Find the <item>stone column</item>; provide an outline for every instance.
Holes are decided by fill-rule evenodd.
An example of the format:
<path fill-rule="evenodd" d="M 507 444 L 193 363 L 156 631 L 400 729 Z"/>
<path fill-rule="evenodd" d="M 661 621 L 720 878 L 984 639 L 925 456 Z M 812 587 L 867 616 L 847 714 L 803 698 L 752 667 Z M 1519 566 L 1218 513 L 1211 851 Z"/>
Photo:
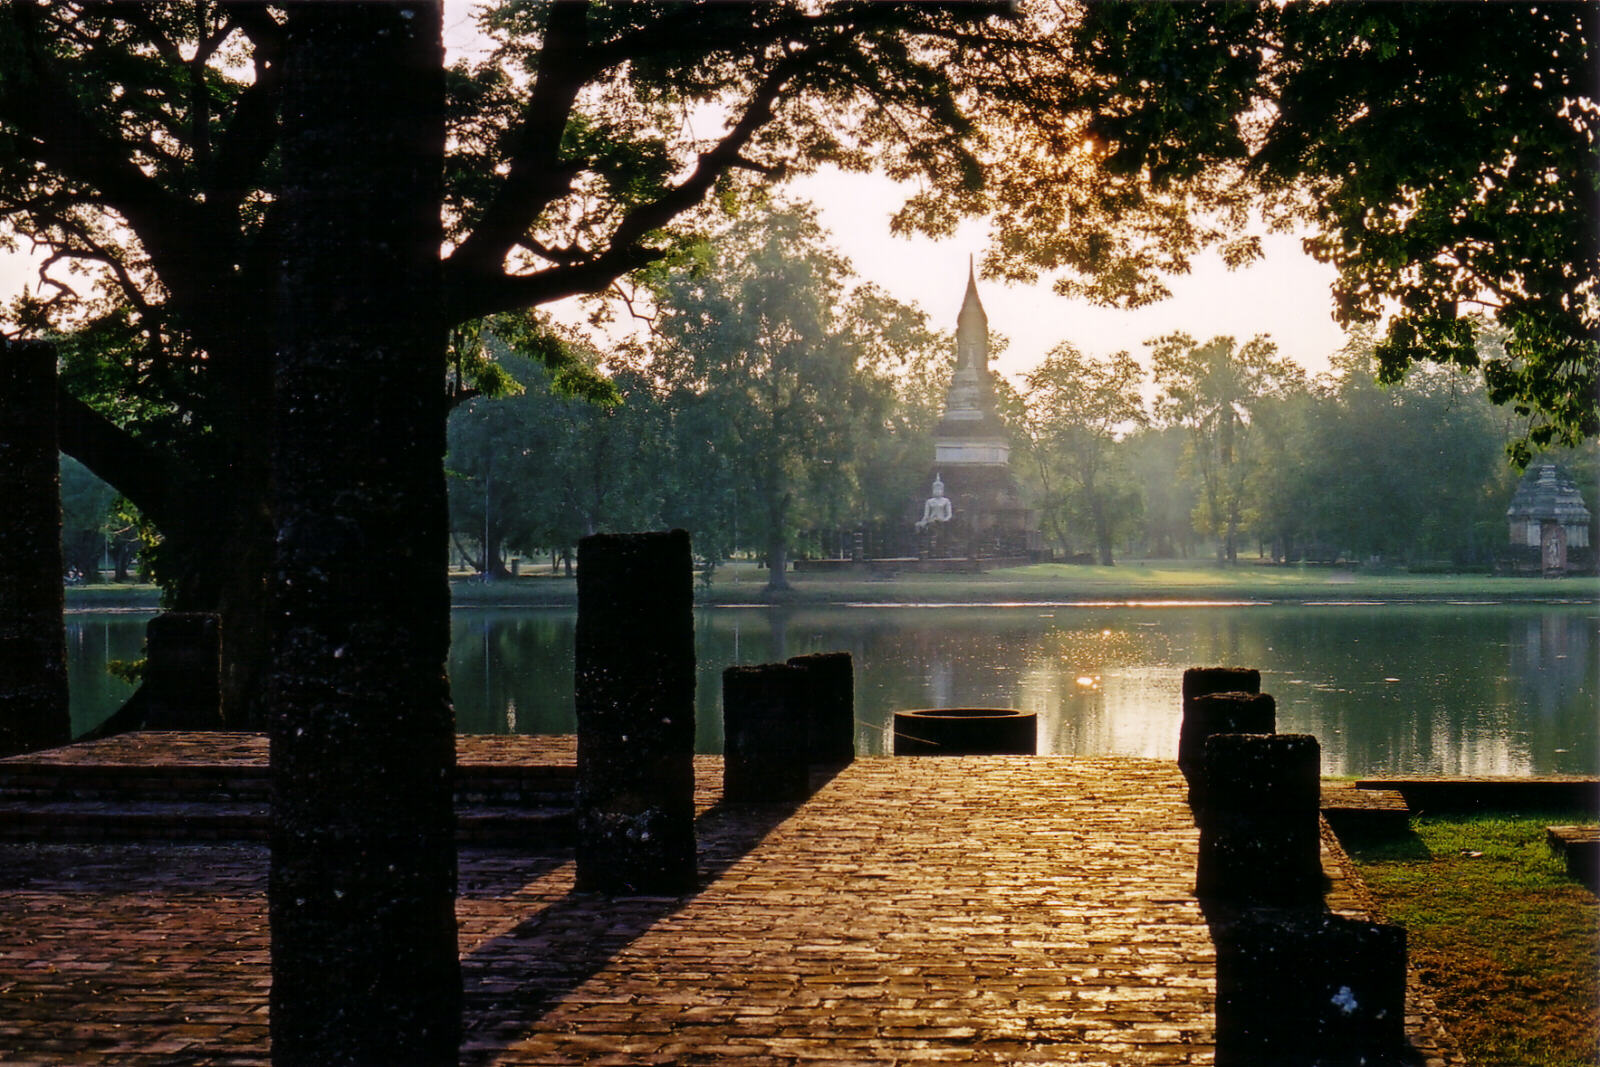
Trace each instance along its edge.
<path fill-rule="evenodd" d="M 146 667 L 143 684 L 148 691 L 146 717 L 149 729 L 222 729 L 220 685 L 221 640 L 219 615 L 199 612 L 166 612 L 151 619 L 146 628 Z"/>
<path fill-rule="evenodd" d="M 1226 902 L 1285 905 L 1310 904 L 1320 899 L 1324 887 L 1320 861 L 1320 747 L 1311 735 L 1220 734 L 1209 738 L 1204 749 L 1207 781 L 1205 817 L 1201 819 L 1196 894 Z"/>
<path fill-rule="evenodd" d="M 65 642 L 56 390 L 56 356 L 53 346 L 37 342 L 10 343 L 0 339 L 0 498 L 7 513 L 0 523 L 0 757 L 66 744 L 70 738 Z"/>
<path fill-rule="evenodd" d="M 828 652 L 791 657 L 787 662 L 801 671 L 798 681 L 799 705 L 802 717 L 807 724 L 806 745 L 809 763 L 833 766 L 847 765 L 854 760 L 855 717 L 853 699 L 853 660 L 849 652 Z"/>
<path fill-rule="evenodd" d="M 270 326 L 273 393 L 260 398 L 272 417 L 272 650 L 265 669 L 272 791 L 268 912 L 271 933 L 270 1046 L 275 1067 L 372 1064 L 454 1067 L 459 1061 L 462 991 L 456 906 L 457 869 L 453 797 L 455 726 L 446 670 L 451 639 L 444 417 L 440 394 L 446 344 L 438 252 L 443 235 L 439 209 L 445 137 L 442 14 L 438 3 L 410 0 L 405 4 L 289 4 L 285 12 L 273 219 L 273 305 L 260 313 Z"/>
<path fill-rule="evenodd" d="M 788 664 L 726 667 L 722 676 L 724 735 L 724 800 L 732 802 L 775 802 L 801 800 L 809 794 L 805 670 Z"/>
<path fill-rule="evenodd" d="M 695 659 L 693 627 L 693 570 L 689 534 L 678 529 L 667 533 L 596 535 L 579 541 L 575 692 L 578 738 L 577 769 L 577 885 L 579 889 L 619 894 L 675 894 L 690 891 L 696 883 L 693 764 Z"/>
<path fill-rule="evenodd" d="M 1237 1065 L 1397 1063 L 1405 1050 L 1406 932 L 1401 927 L 1368 923 L 1329 914 L 1254 910 L 1211 927 L 1217 951 L 1216 1063 Z"/>
<path fill-rule="evenodd" d="M 1257 669 L 1224 667 L 1188 668 L 1182 676 L 1181 698 L 1182 706 L 1178 759 L 1180 766 L 1186 766 L 1200 755 L 1204 742 L 1203 736 L 1194 741 L 1190 737 L 1190 719 L 1195 699 L 1202 695 L 1225 692 L 1260 693 L 1260 673 Z"/>
<path fill-rule="evenodd" d="M 1275 700 L 1268 694 L 1238 692 L 1202 693 L 1194 698 L 1184 719 L 1180 741 L 1180 752 L 1187 748 L 1191 755 L 1180 763 L 1189 782 L 1189 801 L 1198 818 L 1202 818 L 1206 804 L 1207 775 L 1204 746 L 1207 739 L 1218 734 L 1275 734 Z"/>

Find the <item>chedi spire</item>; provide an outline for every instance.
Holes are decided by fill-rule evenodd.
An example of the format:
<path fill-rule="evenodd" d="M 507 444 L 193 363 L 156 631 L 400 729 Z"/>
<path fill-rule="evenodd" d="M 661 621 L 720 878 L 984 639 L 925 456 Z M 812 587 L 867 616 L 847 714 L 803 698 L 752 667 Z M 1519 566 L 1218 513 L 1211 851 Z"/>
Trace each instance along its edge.
<path fill-rule="evenodd" d="M 973 261 L 969 255 L 969 278 L 961 307 L 957 317 L 957 368 L 975 366 L 986 372 L 988 368 L 988 327 L 987 316 L 978 294 Z"/>

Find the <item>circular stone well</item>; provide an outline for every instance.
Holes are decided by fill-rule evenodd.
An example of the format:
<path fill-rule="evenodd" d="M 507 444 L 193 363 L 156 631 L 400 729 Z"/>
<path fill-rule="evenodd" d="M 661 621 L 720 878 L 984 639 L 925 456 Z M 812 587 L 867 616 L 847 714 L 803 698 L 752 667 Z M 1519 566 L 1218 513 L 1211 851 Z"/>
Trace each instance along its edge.
<path fill-rule="evenodd" d="M 894 712 L 894 755 L 928 756 L 932 755 L 1037 754 L 1037 725 L 1035 713 L 996 708 L 937 708 Z"/>

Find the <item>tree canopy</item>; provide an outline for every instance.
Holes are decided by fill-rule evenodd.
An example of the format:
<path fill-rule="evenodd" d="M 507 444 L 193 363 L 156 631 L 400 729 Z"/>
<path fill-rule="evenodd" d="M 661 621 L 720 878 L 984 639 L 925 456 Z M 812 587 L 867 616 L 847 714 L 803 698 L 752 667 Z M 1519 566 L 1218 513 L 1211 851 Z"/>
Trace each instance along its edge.
<path fill-rule="evenodd" d="M 783 207 L 750 213 L 719 233 L 686 268 L 663 273 L 654 288 L 660 312 L 649 368 L 667 387 L 666 402 L 674 413 L 677 458 L 697 499 L 712 502 L 725 520 L 708 528 L 721 555 L 733 547 L 726 520 L 743 521 L 745 537 L 766 548 L 771 589 L 782 588 L 790 541 L 800 525 L 840 525 L 864 517 L 867 509 L 857 490 L 869 459 L 869 442 L 891 417 L 893 371 L 912 354 L 938 346 L 921 315 L 871 286 L 847 287 L 848 266 L 826 247 L 812 211 L 799 207 Z"/>
<path fill-rule="evenodd" d="M 1067 521 L 1090 527 L 1101 564 L 1112 565 L 1114 535 L 1118 526 L 1133 514 L 1139 495 L 1125 480 L 1114 449 L 1119 434 L 1148 420 L 1139 389 L 1146 377 L 1141 366 L 1125 351 L 1103 359 L 1085 355 L 1069 342 L 1061 342 L 1026 376 L 1020 426 L 1023 449 L 1033 457 L 1043 494 L 1038 507 L 1065 552 L 1061 528 Z"/>
<path fill-rule="evenodd" d="M 1232 264 L 1260 254 L 1250 221 L 1302 232 L 1308 252 L 1338 269 L 1335 312 L 1344 326 L 1389 318 L 1376 350 L 1382 380 L 1393 381 L 1422 359 L 1482 370 L 1493 401 L 1512 404 L 1527 426 L 1515 457 L 1553 442 L 1576 443 L 1599 432 L 1600 312 L 1600 108 L 1596 102 L 1596 5 L 1576 3 L 1337 3 L 1098 3 L 1061 15 L 1016 68 L 1026 91 L 998 97 L 990 108 L 1022 165 L 991 169 L 991 180 L 971 194 L 971 206 L 997 212 L 996 270 L 1018 280 L 1060 271 L 1059 290 L 1134 307 L 1166 295 L 1160 272 L 1185 270 L 1197 250 L 1213 246 Z M 1503 346 L 1483 343 L 1488 317 L 1508 332 Z M 952 218 L 951 205 L 924 205 L 927 215 Z M 1045 125 L 1024 118 L 1040 108 L 1053 116 Z M 1041 97 L 1071 83 L 1072 99 Z"/>
<path fill-rule="evenodd" d="M 284 219 L 285 98 L 297 48 L 293 12 L 270 4 L 194 1 L 186 3 L 17 3 L 0 6 L 0 236 L 44 248 L 43 283 L 9 312 L 13 331 L 69 336 L 60 411 L 62 448 L 118 488 L 164 535 L 155 564 L 176 605 L 225 614 L 225 699 L 246 701 L 264 648 L 265 582 L 273 540 L 268 468 L 275 442 L 272 357 L 293 317 L 281 300 L 280 267 L 296 253 Z M 976 135 L 961 96 L 975 81 L 974 44 L 1011 33 L 1000 5 L 538 4 L 492 4 L 483 21 L 497 47 L 483 62 L 458 64 L 445 73 L 446 150 L 436 209 L 443 222 L 436 329 L 597 289 L 661 257 L 682 241 L 670 231 L 714 193 L 831 161 L 959 187 L 979 182 Z M 439 390 L 460 400 L 478 386 L 459 373 L 485 367 L 470 347 Z M 549 363 L 571 367 L 560 344 L 537 349 Z M 375 116 L 407 103 L 372 101 Z"/>
<path fill-rule="evenodd" d="M 448 71 L 442 315 L 448 325 L 602 289 L 682 243 L 682 226 L 711 196 L 828 164 L 918 181 L 898 224 L 940 234 L 967 213 L 993 213 L 997 234 L 988 267 L 1012 279 L 1057 274 L 1060 289 L 1130 306 L 1161 297 L 1164 272 L 1181 271 L 1208 245 L 1240 263 L 1258 251 L 1249 221 L 1307 229 L 1307 248 L 1340 269 L 1339 316 L 1352 323 L 1396 309 L 1377 351 L 1386 380 L 1420 358 L 1483 367 L 1493 399 L 1513 402 L 1528 418 L 1532 446 L 1596 433 L 1597 211 L 1594 9 L 1589 5 L 1107 4 L 1008 8 L 1004 5 L 507 3 L 489 4 L 481 21 L 494 49 Z M 282 11 L 266 3 L 15 3 L 0 13 L 0 234 L 44 248 L 49 279 L 9 314 L 13 331 L 73 333 L 63 409 L 64 448 L 124 492 L 167 536 L 165 576 L 181 600 L 226 600 L 218 574 L 239 549 L 184 535 L 225 507 L 238 530 L 260 529 L 267 351 L 273 331 L 282 83 L 290 40 Z M 1502 347 L 1484 346 L 1473 308 L 1488 310 L 1508 331 Z"/>
<path fill-rule="evenodd" d="M 1189 433 L 1189 446 L 1183 454 L 1200 490 L 1195 517 L 1197 527 L 1216 537 L 1219 561 L 1232 563 L 1236 558 L 1239 534 L 1247 519 L 1247 487 L 1253 468 L 1262 462 L 1253 415 L 1266 399 L 1295 384 L 1301 372 L 1281 356 L 1270 338 L 1261 334 L 1238 346 L 1233 337 L 1215 337 L 1200 345 L 1188 334 L 1176 333 L 1151 341 L 1153 374 L 1162 391 L 1156 405 L 1157 415 L 1170 424 L 1183 426 Z"/>

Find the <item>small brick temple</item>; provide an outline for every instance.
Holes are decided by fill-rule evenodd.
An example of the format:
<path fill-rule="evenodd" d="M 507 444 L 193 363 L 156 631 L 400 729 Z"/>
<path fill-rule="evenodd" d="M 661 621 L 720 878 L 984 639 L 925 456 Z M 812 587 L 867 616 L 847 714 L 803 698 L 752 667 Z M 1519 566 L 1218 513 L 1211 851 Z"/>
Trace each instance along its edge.
<path fill-rule="evenodd" d="M 1554 463 L 1531 466 L 1518 486 L 1506 513 L 1516 569 L 1523 570 L 1537 569 L 1547 574 L 1563 574 L 1571 570 L 1588 570 L 1593 566 L 1594 556 L 1589 537 L 1591 515 L 1574 480 Z"/>

